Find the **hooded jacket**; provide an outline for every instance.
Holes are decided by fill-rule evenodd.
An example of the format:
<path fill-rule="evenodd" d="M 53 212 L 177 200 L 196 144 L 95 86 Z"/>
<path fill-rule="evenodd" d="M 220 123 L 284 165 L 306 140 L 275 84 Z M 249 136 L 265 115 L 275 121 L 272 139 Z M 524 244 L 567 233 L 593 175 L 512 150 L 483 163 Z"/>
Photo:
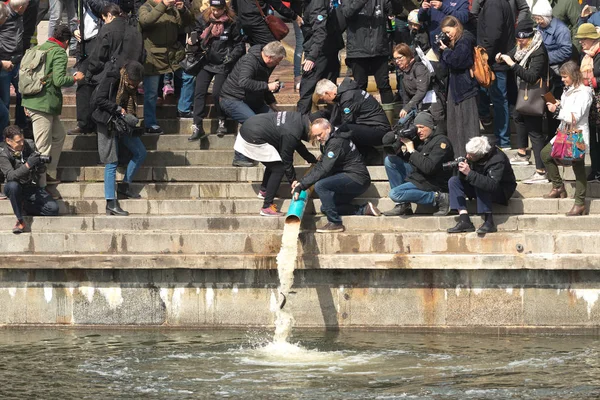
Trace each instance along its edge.
<path fill-rule="evenodd" d="M 505 54 L 514 47 L 515 27 L 515 21 L 514 12 L 511 7 L 508 0 L 483 0 L 480 4 L 481 8 L 477 22 L 477 44 L 486 50 L 488 57 L 488 63 L 494 71 L 506 71 L 510 68 L 504 63 L 496 63 L 495 58 L 496 54 L 500 53 Z"/>
<path fill-rule="evenodd" d="M 15 157 L 13 152 L 10 150 L 5 142 L 0 143 L 0 175 L 4 175 L 6 182 L 14 181 L 22 185 L 30 185 L 39 179 L 39 176 L 46 171 L 45 164 L 41 164 L 37 169 L 29 169 L 25 164 L 28 158 L 33 152 L 37 151 L 34 143 L 32 140 L 26 139 L 23 149 L 20 157 Z"/>
<path fill-rule="evenodd" d="M 461 173 L 459 174 L 460 178 L 466 181 L 476 188 L 494 194 L 494 202 L 507 205 L 515 190 L 517 185 L 515 175 L 509 160 L 505 153 L 496 147 L 493 147 L 489 153 L 477 162 L 470 163 L 471 170 L 467 176 Z"/>
<path fill-rule="evenodd" d="M 341 12 L 345 19 L 347 26 L 347 33 L 346 50 L 348 59 L 357 58 L 365 58 L 389 55 L 389 45 L 390 39 L 387 32 L 388 20 L 387 16 L 392 14 L 390 0 L 348 0 L 341 2 Z"/>
<path fill-rule="evenodd" d="M 276 102 L 274 95 L 268 90 L 268 81 L 274 69 L 269 67 L 265 64 L 261 53 L 264 45 L 255 45 L 250 48 L 247 54 L 240 58 L 227 78 L 221 89 L 220 97 L 246 102 L 252 108 L 257 108 L 265 104 L 272 104 Z"/>
<path fill-rule="evenodd" d="M 442 167 L 443 163 L 450 161 L 454 159 L 454 153 L 452 145 L 447 136 L 434 132 L 422 142 L 418 143 L 414 152 L 410 153 L 408 160 L 414 167 L 412 173 L 407 177 L 407 181 L 413 183 L 418 189 L 426 191 L 444 192 L 448 192 L 448 181 L 452 175 L 452 171 L 444 171 Z"/>
<path fill-rule="evenodd" d="M 24 29 L 23 24 L 23 17 L 11 9 L 10 10 L 10 15 L 4 24 L 0 26 L 0 60 L 12 61 L 15 65 L 19 63 L 24 53 L 23 46 L 23 33 Z"/>
<path fill-rule="evenodd" d="M 310 127 L 309 121 L 307 116 L 303 116 L 300 112 L 285 112 L 258 114 L 248 119 L 242 126 L 240 130 L 240 134 L 245 141 L 249 143 L 258 145 L 267 143 L 274 147 L 278 152 L 284 165 L 286 177 L 290 183 L 296 181 L 296 175 L 293 163 L 294 152 L 296 151 L 310 163 L 317 163 L 316 157 L 308 151 L 302 141 L 308 141 L 308 135 Z"/>
<path fill-rule="evenodd" d="M 303 191 L 313 185 L 320 180 L 333 175 L 341 173 L 347 174 L 349 178 L 362 185 L 370 184 L 370 176 L 366 166 L 361 156 L 353 142 L 351 141 L 352 133 L 345 125 L 334 129 L 326 143 L 321 147 L 322 155 L 318 162 L 300 181 L 300 186 Z"/>
<path fill-rule="evenodd" d="M 345 78 L 338 87 L 337 93 L 331 119 L 335 127 L 344 124 L 356 124 L 370 126 L 375 128 L 390 129 L 390 124 L 380 103 L 372 96 L 361 89 L 355 81 L 350 78 Z"/>

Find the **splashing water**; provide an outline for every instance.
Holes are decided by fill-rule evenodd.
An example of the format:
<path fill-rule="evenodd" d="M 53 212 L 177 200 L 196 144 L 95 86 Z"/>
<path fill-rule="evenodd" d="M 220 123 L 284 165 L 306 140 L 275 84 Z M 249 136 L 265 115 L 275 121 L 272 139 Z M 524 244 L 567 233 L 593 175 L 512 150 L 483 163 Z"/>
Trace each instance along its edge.
<path fill-rule="evenodd" d="M 281 296 L 280 300 L 283 302 L 288 296 L 294 281 L 294 272 L 298 249 L 298 238 L 300 230 L 300 220 L 284 224 L 281 249 L 277 256 L 277 265 L 279 281 L 280 283 L 278 289 Z M 286 343 L 291 331 L 294 321 L 293 315 L 286 311 L 282 307 L 276 310 L 275 333 L 273 339 L 274 344 L 281 344 Z"/>

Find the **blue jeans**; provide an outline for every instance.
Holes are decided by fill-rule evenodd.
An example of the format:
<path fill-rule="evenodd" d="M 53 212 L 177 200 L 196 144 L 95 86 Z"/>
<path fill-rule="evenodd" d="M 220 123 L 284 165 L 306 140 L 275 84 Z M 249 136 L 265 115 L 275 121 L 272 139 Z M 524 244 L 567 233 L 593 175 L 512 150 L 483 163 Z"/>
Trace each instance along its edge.
<path fill-rule="evenodd" d="M 4 193 L 9 199 L 15 215 L 19 221 L 23 221 L 23 209 L 28 215 L 41 216 L 57 216 L 59 211 L 59 207 L 48 192 L 44 189 L 34 185 L 22 185 L 13 180 L 5 184 L 4 189 Z"/>
<path fill-rule="evenodd" d="M 0 101 L 0 142 L 4 140 L 3 132 L 5 128 L 9 125 L 9 113 L 8 109 L 3 102 Z"/>
<path fill-rule="evenodd" d="M 11 83 L 14 87 L 17 94 L 17 100 L 15 113 L 16 121 L 19 126 L 23 127 L 25 122 L 25 116 L 23 108 L 21 105 L 21 97 L 18 91 L 18 74 L 20 63 L 14 66 L 13 71 L 0 70 L 0 101 L 4 106 L 8 112 L 10 108 L 10 91 Z M 1 127 L 2 116 L 3 112 L 0 110 L 0 125 Z M 10 121 L 9 116 L 5 117 Z M 9 121 L 6 126 L 10 123 Z M 2 135 L 1 131 L 0 135 Z"/>
<path fill-rule="evenodd" d="M 328 221 L 332 223 L 341 224 L 342 222 L 341 215 L 363 215 L 364 211 L 365 205 L 360 206 L 351 204 L 352 200 L 366 191 L 370 185 L 370 181 L 365 184 L 361 184 L 353 180 L 345 173 L 338 173 L 320 180 L 313 186 L 321 201 L 321 212 L 326 215 Z"/>
<path fill-rule="evenodd" d="M 193 111 L 194 99 L 195 86 L 196 76 L 190 75 L 182 71 L 182 86 L 178 103 L 178 111 L 182 113 L 187 113 Z"/>
<path fill-rule="evenodd" d="M 134 154 L 128 164 L 123 182 L 130 183 L 133 181 L 133 177 L 137 171 L 141 166 L 147 155 L 146 149 L 140 138 L 136 136 L 137 137 L 128 137 L 114 138 L 117 142 L 117 150 L 119 145 L 124 145 Z M 116 198 L 115 193 L 116 177 L 116 173 L 118 162 L 116 162 L 105 165 L 104 181 L 105 193 L 105 199 L 112 200 Z"/>
<path fill-rule="evenodd" d="M 391 189 L 389 193 L 390 199 L 396 203 L 434 204 L 435 192 L 418 189 L 412 182 L 406 182 L 406 177 L 413 172 L 413 166 L 397 156 L 387 156 L 384 163 Z"/>
<path fill-rule="evenodd" d="M 225 98 L 220 98 L 219 103 L 223 114 L 228 116 L 239 123 L 242 124 L 249 118 L 257 114 L 272 112 L 272 110 L 268 105 L 264 104 L 259 108 L 255 110 L 242 101 Z M 236 151 L 234 153 L 234 161 L 252 161 L 252 160 L 240 153 Z"/>
<path fill-rule="evenodd" d="M 294 77 L 298 77 L 302 75 L 302 66 L 303 44 L 304 40 L 301 28 L 296 23 L 292 23 L 294 29 L 295 39 L 294 62 Z"/>
<path fill-rule="evenodd" d="M 509 108 L 507 94 L 507 73 L 503 71 L 495 72 L 496 78 L 489 89 L 480 88 L 479 97 L 479 115 L 482 117 L 490 117 L 489 107 L 490 97 L 494 110 L 494 133 L 497 140 L 497 144 L 501 147 L 510 147 L 509 120 Z"/>
<path fill-rule="evenodd" d="M 156 107 L 158 95 L 158 90 L 160 83 L 161 75 L 145 75 L 143 79 L 144 93 L 144 126 L 147 128 L 158 125 L 156 114 Z M 181 76 L 182 71 L 181 69 L 174 73 Z"/>

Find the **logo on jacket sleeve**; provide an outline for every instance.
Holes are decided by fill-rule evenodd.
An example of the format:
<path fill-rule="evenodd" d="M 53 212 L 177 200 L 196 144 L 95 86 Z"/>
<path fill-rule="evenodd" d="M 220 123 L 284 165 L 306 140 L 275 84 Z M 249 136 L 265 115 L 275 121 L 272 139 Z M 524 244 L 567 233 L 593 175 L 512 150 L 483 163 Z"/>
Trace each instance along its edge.
<path fill-rule="evenodd" d="M 327 154 L 328 158 L 333 158 L 335 156 L 333 152 L 331 151 L 330 150 Z"/>
<path fill-rule="evenodd" d="M 317 18 L 318 21 L 320 22 L 324 20 L 324 16 L 322 15 L 318 15 Z"/>
<path fill-rule="evenodd" d="M 350 108 L 346 107 L 347 108 L 343 108 L 345 109 L 343 110 L 345 114 L 350 114 L 351 112 Z"/>

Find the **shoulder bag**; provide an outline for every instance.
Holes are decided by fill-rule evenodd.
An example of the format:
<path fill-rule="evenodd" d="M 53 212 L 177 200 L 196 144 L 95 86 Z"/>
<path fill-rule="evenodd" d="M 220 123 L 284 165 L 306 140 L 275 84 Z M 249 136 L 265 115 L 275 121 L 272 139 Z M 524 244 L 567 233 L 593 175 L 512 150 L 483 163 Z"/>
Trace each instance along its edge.
<path fill-rule="evenodd" d="M 265 16 L 265 15 L 257 0 L 255 0 L 256 5 L 262 17 L 266 23 L 269 29 L 275 38 L 276 40 L 280 41 L 286 37 L 289 32 L 289 29 L 285 23 L 279 18 L 273 15 L 269 15 Z"/>
<path fill-rule="evenodd" d="M 574 115 L 571 112 L 572 118 L 572 124 L 562 122 L 557 130 L 556 135 L 552 144 L 551 157 L 553 158 L 559 163 L 566 166 L 571 165 L 575 161 L 584 160 L 586 147 L 581 130 L 576 129 L 576 124 Z"/>
<path fill-rule="evenodd" d="M 549 82 L 549 70 L 548 70 L 546 82 L 541 78 L 534 84 L 530 84 L 522 79 L 521 80 L 519 85 L 517 99 L 515 108 L 518 113 L 522 115 L 533 116 L 541 116 L 545 114 L 546 102 L 543 96 L 548 92 Z"/>

